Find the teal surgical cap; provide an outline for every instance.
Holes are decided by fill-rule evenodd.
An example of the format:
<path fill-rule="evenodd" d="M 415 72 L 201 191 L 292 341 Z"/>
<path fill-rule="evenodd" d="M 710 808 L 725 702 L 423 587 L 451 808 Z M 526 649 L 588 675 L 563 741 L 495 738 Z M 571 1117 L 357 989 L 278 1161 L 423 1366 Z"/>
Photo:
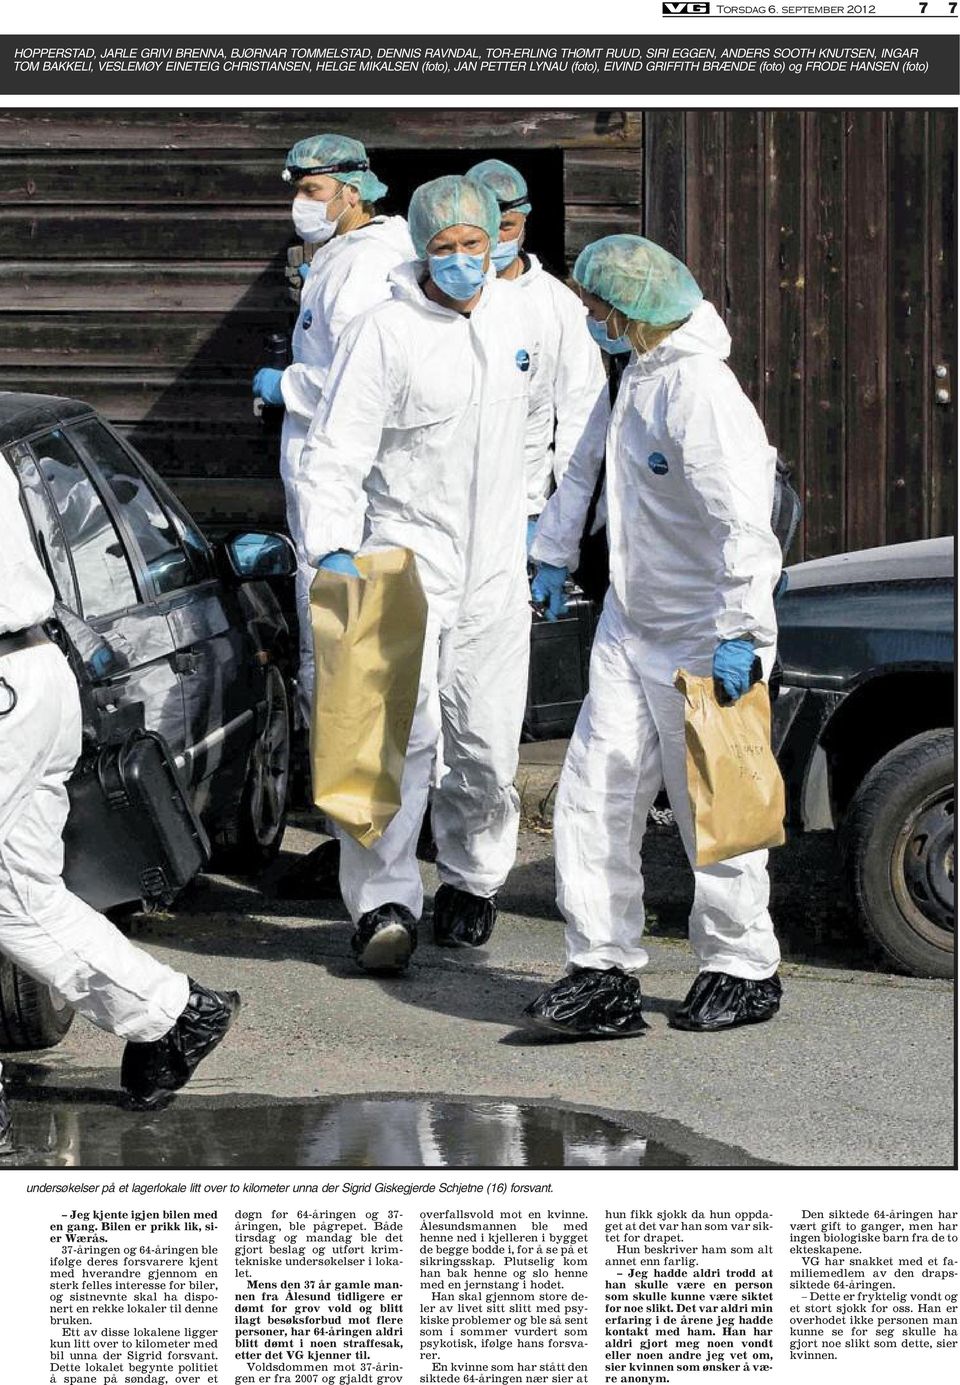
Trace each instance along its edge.
<path fill-rule="evenodd" d="M 626 315 L 629 319 L 642 321 L 654 326 L 665 326 L 687 318 L 704 296 L 687 267 L 662 247 L 638 235 L 619 234 L 605 237 L 589 244 L 581 252 L 574 265 L 573 278 L 584 289 Z"/>
<path fill-rule="evenodd" d="M 528 195 L 527 183 L 518 170 L 503 160 L 492 158 L 478 163 L 468 170 L 466 177 L 470 180 L 488 188 L 492 191 L 498 202 L 501 213 L 508 211 L 516 211 L 523 214 L 529 214 L 532 210 Z"/>
<path fill-rule="evenodd" d="M 412 197 L 408 215 L 409 229 L 418 256 L 424 259 L 428 243 L 440 232 L 456 225 L 470 225 L 479 227 L 488 235 L 493 245 L 499 238 L 500 211 L 494 195 L 487 188 L 458 175 L 446 175 L 417 187 Z"/>
<path fill-rule="evenodd" d="M 360 141 L 341 135 L 328 133 L 312 136 L 299 141 L 288 152 L 283 177 L 288 182 L 313 174 L 324 174 L 355 188 L 364 202 L 376 202 L 386 195 L 388 189 L 370 169 L 366 149 Z"/>

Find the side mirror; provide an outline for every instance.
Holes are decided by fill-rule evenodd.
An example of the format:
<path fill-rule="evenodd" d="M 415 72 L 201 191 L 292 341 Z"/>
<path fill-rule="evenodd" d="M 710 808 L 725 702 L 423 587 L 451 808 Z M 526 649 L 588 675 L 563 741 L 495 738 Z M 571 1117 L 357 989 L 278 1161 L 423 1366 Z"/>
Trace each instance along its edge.
<path fill-rule="evenodd" d="M 241 581 L 294 576 L 297 569 L 296 552 L 290 539 L 284 535 L 272 532 L 247 531 L 230 535 L 224 542 L 224 549 L 230 570 Z"/>

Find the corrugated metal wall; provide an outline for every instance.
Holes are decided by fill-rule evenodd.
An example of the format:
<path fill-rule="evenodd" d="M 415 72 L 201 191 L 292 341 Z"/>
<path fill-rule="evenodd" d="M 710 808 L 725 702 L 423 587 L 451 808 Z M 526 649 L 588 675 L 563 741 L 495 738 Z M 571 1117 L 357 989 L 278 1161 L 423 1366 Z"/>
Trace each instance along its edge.
<path fill-rule="evenodd" d="M 803 538 L 806 556 L 953 531 L 956 500 L 955 221 L 956 121 L 954 112 L 876 111 L 753 112 L 521 111 L 99 111 L 90 109 L 0 113 L 0 387 L 74 394 L 89 400 L 123 428 L 202 516 L 242 521 L 283 514 L 275 472 L 277 443 L 252 420 L 249 385 L 266 333 L 288 327 L 291 312 L 281 268 L 291 234 L 286 193 L 276 174 L 285 149 L 315 128 L 341 128 L 359 136 L 390 165 L 396 186 L 417 181 L 419 168 L 462 149 L 464 165 L 489 152 L 528 153 L 557 216 L 563 198 L 566 259 L 597 234 L 640 229 L 685 257 L 730 325 L 735 344 L 734 367 L 764 416 L 771 438 L 794 464 L 808 503 Z M 541 192 L 541 242 L 559 258 L 557 227 L 545 224 Z"/>

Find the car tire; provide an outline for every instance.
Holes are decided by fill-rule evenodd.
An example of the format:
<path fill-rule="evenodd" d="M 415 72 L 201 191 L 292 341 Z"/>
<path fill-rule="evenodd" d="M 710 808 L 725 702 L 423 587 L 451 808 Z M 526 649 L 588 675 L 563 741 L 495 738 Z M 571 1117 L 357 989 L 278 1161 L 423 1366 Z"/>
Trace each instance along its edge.
<path fill-rule="evenodd" d="M 278 854 L 285 830 L 291 770 L 291 718 L 289 696 L 282 673 L 276 665 L 268 665 L 266 672 L 266 708 L 262 727 L 250 750 L 244 786 L 239 803 L 232 814 L 218 823 L 214 835 L 210 868 L 237 874 L 255 874 L 267 867 Z"/>
<path fill-rule="evenodd" d="M 954 973 L 954 850 L 954 736 L 950 730 L 936 730 L 917 735 L 889 752 L 866 776 L 851 803 L 841 830 L 841 848 L 864 931 L 899 968 L 915 976 L 949 978 Z"/>
<path fill-rule="evenodd" d="M 0 958 L 0 1049 L 11 1051 L 44 1049 L 58 1045 L 69 1030 L 74 1020 L 74 1010 L 53 993 L 49 987 L 29 976 L 7 958 Z"/>

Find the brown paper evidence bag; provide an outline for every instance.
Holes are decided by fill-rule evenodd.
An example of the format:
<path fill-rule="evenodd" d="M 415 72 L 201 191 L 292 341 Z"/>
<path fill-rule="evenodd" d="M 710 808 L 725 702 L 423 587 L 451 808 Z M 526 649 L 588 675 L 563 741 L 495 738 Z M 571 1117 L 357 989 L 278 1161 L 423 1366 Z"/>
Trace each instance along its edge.
<path fill-rule="evenodd" d="M 314 804 L 363 846 L 377 842 L 400 808 L 403 769 L 418 693 L 428 607 L 417 570 L 415 556 L 409 549 L 397 548 L 355 556 L 361 579 L 319 569 L 311 587 L 310 600 L 316 675 L 310 742 Z"/>
<path fill-rule="evenodd" d="M 713 677 L 697 677 L 681 669 L 675 676 L 675 685 L 685 699 L 685 733 L 687 784 L 694 822 L 697 866 L 712 865 L 736 855 L 784 843 L 785 798 L 783 781 L 772 750 L 770 736 L 771 714 L 767 684 L 758 681 L 734 703 L 721 705 L 716 696 Z"/>

